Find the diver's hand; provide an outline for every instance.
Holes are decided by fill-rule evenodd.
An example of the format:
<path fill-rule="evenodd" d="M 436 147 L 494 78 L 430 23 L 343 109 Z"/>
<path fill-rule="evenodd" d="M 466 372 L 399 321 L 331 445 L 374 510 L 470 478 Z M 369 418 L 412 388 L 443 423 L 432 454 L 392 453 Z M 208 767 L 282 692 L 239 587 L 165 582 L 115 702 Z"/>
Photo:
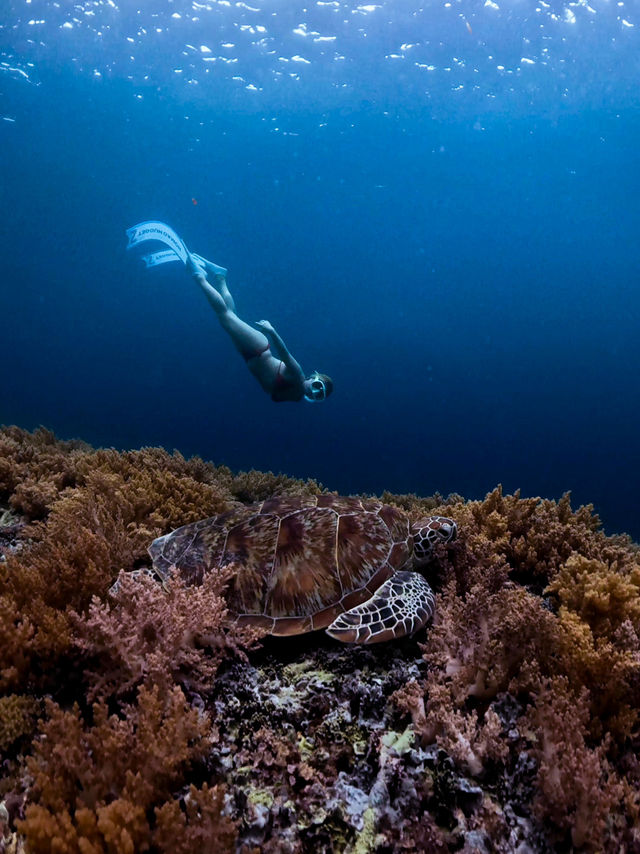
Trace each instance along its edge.
<path fill-rule="evenodd" d="M 261 320 L 256 322 L 256 326 L 260 327 L 264 331 L 268 333 L 275 332 L 275 330 L 271 323 L 267 320 Z"/>

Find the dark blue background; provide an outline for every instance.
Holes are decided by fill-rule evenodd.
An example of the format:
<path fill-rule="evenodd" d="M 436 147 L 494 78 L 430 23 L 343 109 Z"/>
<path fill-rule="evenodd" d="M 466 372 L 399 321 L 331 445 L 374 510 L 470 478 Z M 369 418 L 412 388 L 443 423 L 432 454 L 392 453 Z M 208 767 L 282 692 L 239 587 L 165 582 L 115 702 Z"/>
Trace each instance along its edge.
<path fill-rule="evenodd" d="M 5 87 L 5 109 L 19 120 L 0 123 L 2 228 L 0 238 L 3 369 L 0 422 L 52 428 L 59 435 L 125 448 L 159 444 L 233 467 L 267 469 L 317 479 L 340 492 L 456 492 L 478 499 L 500 481 L 507 490 L 554 498 L 571 489 L 576 503 L 594 502 L 608 532 L 628 531 L 638 539 L 640 309 L 640 112 L 602 107 L 543 116 L 496 113 L 479 120 L 404 106 L 390 110 L 369 99 L 323 112 L 280 110 L 288 134 L 273 132 L 271 112 L 210 111 L 205 104 L 185 106 L 159 89 L 135 102 L 128 84 L 117 80 L 94 82 L 50 68 L 38 87 Z M 271 319 L 305 370 L 327 371 L 335 380 L 335 395 L 325 405 L 273 404 L 251 377 L 203 297 L 177 263 L 147 272 L 126 246 L 125 228 L 147 218 L 169 222 L 192 249 L 229 268 L 229 284 L 242 317 Z"/>

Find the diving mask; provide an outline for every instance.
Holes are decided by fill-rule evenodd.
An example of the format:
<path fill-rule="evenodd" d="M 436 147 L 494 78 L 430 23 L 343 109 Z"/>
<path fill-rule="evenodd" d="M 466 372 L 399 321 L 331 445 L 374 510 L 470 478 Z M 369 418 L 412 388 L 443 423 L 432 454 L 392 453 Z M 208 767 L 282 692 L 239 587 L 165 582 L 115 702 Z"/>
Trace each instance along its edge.
<path fill-rule="evenodd" d="M 327 395 L 325 382 L 318 376 L 317 372 L 309 378 L 310 382 L 310 386 L 309 390 L 305 392 L 306 399 L 312 402 L 324 401 Z"/>

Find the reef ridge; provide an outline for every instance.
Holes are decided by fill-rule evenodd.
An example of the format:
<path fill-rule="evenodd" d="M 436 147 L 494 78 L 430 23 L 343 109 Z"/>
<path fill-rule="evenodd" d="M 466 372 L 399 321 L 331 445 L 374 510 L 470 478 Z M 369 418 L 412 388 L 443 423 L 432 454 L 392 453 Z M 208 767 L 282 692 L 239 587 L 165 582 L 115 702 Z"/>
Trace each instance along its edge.
<path fill-rule="evenodd" d="M 325 491 L 319 483 L 255 471 L 234 474 L 228 468 L 152 447 L 122 452 L 58 439 L 49 431 L 0 428 L 0 852 L 83 854 L 154 852 L 343 852 L 353 854 L 416 852 L 640 851 L 640 548 L 625 535 L 607 536 L 591 506 L 572 508 L 569 494 L 554 500 L 493 491 L 479 502 L 458 496 L 381 495 L 416 519 L 430 512 L 455 518 L 460 536 L 425 572 L 437 595 L 435 622 L 414 637 L 372 647 L 342 646 L 320 632 L 282 640 L 228 621 L 222 576 L 190 589 L 174 577 L 167 590 L 144 572 L 150 540 L 179 526 L 275 495 L 313 495 Z"/>

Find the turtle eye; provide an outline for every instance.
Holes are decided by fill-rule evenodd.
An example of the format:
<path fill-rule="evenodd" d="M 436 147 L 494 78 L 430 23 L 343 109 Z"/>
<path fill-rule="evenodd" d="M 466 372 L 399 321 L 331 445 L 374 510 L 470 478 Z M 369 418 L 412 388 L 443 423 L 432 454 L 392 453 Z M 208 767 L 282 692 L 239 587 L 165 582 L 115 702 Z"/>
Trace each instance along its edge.
<path fill-rule="evenodd" d="M 445 542 L 449 542 L 456 539 L 457 533 L 457 525 L 451 520 L 443 520 L 440 522 L 437 533 L 441 541 Z"/>

